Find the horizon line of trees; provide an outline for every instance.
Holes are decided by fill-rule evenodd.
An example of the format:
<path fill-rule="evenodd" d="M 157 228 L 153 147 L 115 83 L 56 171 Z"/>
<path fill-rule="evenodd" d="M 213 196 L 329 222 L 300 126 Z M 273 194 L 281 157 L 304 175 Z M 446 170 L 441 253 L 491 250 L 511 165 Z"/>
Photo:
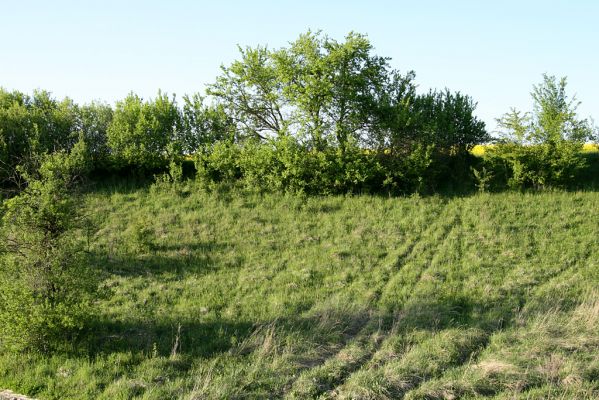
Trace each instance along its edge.
<path fill-rule="evenodd" d="M 272 50 L 262 46 L 239 48 L 240 58 L 227 66 L 205 92 L 211 101 L 198 93 L 177 98 L 158 91 L 157 97 L 144 100 L 133 92 L 112 106 L 98 102 L 80 105 L 67 98 L 57 101 L 46 91 L 36 91 L 30 96 L 17 91 L 0 90 L 0 184 L 22 180 L 16 168 L 36 169 L 35 155 L 71 150 L 79 141 L 84 143 L 88 165 L 91 170 L 154 172 L 167 169 L 192 156 L 199 177 L 212 181 L 244 179 L 247 184 L 265 188 L 324 193 L 363 191 L 391 191 L 401 193 L 426 190 L 435 192 L 442 183 L 467 181 L 485 175 L 487 181 L 508 183 L 526 167 L 527 158 L 536 158 L 536 171 L 551 165 L 550 159 L 539 160 L 540 154 L 523 154 L 547 145 L 574 152 L 576 147 L 597 133 L 591 122 L 577 117 L 576 108 L 579 103 L 565 94 L 566 80 L 544 75 L 542 83 L 533 88 L 533 112 L 524 114 L 514 109 L 497 120 L 504 134 L 497 142 L 512 145 L 488 152 L 483 166 L 468 153 L 472 146 L 493 141 L 484 124 L 474 114 L 476 104 L 471 97 L 447 89 L 417 94 L 414 71 L 403 73 L 390 67 L 388 58 L 373 54 L 373 48 L 367 36 L 351 32 L 342 43 L 317 32 L 308 31 L 286 47 Z M 564 183 L 578 166 L 542 179 L 515 179 L 525 186 Z M 569 161 L 580 161 L 571 153 Z M 492 180 L 486 169 L 494 169 Z"/>

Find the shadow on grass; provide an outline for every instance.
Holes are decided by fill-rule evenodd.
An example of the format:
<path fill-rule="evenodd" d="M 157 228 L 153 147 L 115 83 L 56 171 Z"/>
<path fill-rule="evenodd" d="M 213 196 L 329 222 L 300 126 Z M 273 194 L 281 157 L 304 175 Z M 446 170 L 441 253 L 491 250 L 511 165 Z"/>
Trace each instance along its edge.
<path fill-rule="evenodd" d="M 220 251 L 230 246 L 226 243 L 206 242 L 198 242 L 191 244 L 164 244 L 153 245 L 151 250 L 147 250 L 136 252 L 131 252 L 121 255 L 92 252 L 88 254 L 88 260 L 102 276 L 116 275 L 126 277 L 168 273 L 180 275 L 189 274 L 204 274 L 215 271 L 218 267 L 211 256 L 211 252 Z M 159 253 L 177 253 L 173 256 Z"/>
<path fill-rule="evenodd" d="M 266 326 L 275 327 L 278 335 L 293 335 L 294 339 L 324 348 L 338 348 L 350 341 L 369 323 L 375 322 L 381 332 L 394 330 L 394 334 L 405 334 L 415 330 L 437 332 L 451 328 L 479 328 L 491 334 L 495 330 L 505 328 L 513 319 L 511 315 L 505 315 L 505 319 L 499 324 L 495 320 L 494 313 L 486 317 L 484 313 L 484 306 L 465 298 L 457 298 L 452 301 L 448 299 L 442 302 L 425 300 L 407 305 L 399 310 L 388 312 L 364 309 L 352 312 L 335 309 L 324 309 L 307 316 L 280 317 L 269 320 L 233 320 L 211 316 L 202 321 L 202 316 L 187 320 L 170 319 L 154 320 L 150 314 L 142 320 L 117 321 L 104 318 L 89 321 L 87 330 L 80 336 L 78 351 L 93 357 L 118 352 L 142 353 L 146 358 L 153 355 L 167 356 L 175 352 L 187 359 L 199 357 L 205 358 L 235 349 L 243 342 Z"/>
<path fill-rule="evenodd" d="M 209 357 L 214 354 L 228 351 L 236 342 L 237 338 L 242 338 L 248 335 L 252 330 L 253 324 L 249 322 L 213 321 L 200 322 L 196 321 L 152 321 L 150 315 L 146 321 L 114 321 L 103 319 L 99 319 L 89 324 L 89 329 L 83 332 L 79 346 L 82 351 L 93 357 L 118 352 L 142 353 L 145 357 L 160 356 L 168 356 L 174 353 L 185 356 L 194 357 Z"/>

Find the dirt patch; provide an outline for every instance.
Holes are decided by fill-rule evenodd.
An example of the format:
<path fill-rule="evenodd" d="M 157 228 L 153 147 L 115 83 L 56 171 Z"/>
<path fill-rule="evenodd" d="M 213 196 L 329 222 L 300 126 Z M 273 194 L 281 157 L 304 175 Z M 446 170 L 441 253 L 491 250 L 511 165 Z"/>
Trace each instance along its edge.
<path fill-rule="evenodd" d="M 0 388 L 0 400 L 36 400 L 29 397 L 22 395 L 17 394 L 9 390 L 1 390 Z"/>

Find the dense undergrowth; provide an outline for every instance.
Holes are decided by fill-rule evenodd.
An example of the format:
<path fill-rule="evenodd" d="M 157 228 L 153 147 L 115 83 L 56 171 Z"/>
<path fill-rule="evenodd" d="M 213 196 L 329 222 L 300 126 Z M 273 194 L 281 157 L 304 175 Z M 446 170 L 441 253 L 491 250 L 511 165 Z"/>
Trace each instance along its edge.
<path fill-rule="evenodd" d="M 97 311 L 80 334 L 56 353 L 0 353 L 0 385 L 43 399 L 76 398 L 183 398 L 428 398 L 596 398 L 599 394 L 599 295 L 596 288 L 599 281 L 599 227 L 595 213 L 599 206 L 597 192 L 559 192 L 480 194 L 462 197 L 311 196 L 255 193 L 218 185 L 208 189 L 193 184 L 137 186 L 119 182 L 93 185 L 83 197 L 83 208 L 98 227 L 86 253 L 103 292 L 96 302 Z"/>

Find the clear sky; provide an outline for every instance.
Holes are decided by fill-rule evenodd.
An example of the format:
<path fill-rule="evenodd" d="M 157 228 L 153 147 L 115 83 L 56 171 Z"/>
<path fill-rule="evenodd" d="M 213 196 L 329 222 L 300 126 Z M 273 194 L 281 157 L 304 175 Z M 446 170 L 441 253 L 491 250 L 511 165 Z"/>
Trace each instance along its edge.
<path fill-rule="evenodd" d="M 47 89 L 58 97 L 68 96 L 81 103 L 96 99 L 112 103 L 132 90 L 144 97 L 153 97 L 159 89 L 176 94 L 203 92 L 205 84 L 213 82 L 221 64 L 228 64 L 237 57 L 237 45 L 267 45 L 273 48 L 284 46 L 308 29 L 319 30 L 340 41 L 351 30 L 368 35 L 378 55 L 392 57 L 391 65 L 403 71 L 414 70 L 420 91 L 446 87 L 471 95 L 478 103 L 477 115 L 493 130 L 496 118 L 513 106 L 529 110 L 531 85 L 540 82 L 543 72 L 569 78 L 569 92 L 576 95 L 582 104 L 579 110 L 582 116 L 599 116 L 599 1 L 587 0 L 554 1 L 548 0 L 454 1 L 377 1 L 275 0 L 229 1 L 128 1 L 0 0 L 0 87 L 30 92 L 35 88 Z"/>

